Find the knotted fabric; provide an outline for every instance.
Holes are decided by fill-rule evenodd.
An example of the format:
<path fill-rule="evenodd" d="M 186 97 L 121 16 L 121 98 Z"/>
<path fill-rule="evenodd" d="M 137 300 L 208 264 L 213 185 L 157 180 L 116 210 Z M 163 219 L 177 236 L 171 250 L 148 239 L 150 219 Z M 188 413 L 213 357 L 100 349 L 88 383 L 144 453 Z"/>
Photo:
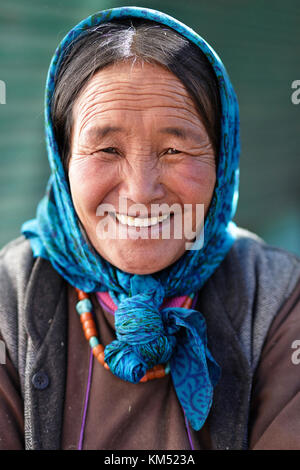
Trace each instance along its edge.
<path fill-rule="evenodd" d="M 117 339 L 105 347 L 105 359 L 111 370 L 116 376 L 133 383 L 137 383 L 145 374 L 147 370 L 159 363 L 170 362 L 172 378 L 178 398 L 192 427 L 197 430 L 201 428 L 206 419 L 209 412 L 213 396 L 213 388 L 219 379 L 220 369 L 207 348 L 206 329 L 205 321 L 202 315 L 196 310 L 177 307 L 168 307 L 159 311 L 159 307 L 163 302 L 165 295 L 163 286 L 150 275 L 145 275 L 141 281 L 141 276 L 133 276 L 131 280 L 131 296 L 122 301 L 115 312 L 115 325 Z"/>
<path fill-rule="evenodd" d="M 72 285 L 86 292 L 109 292 L 118 307 L 116 318 L 116 341 L 106 347 L 105 358 L 116 375 L 135 383 L 146 369 L 155 364 L 170 361 L 172 377 L 177 394 L 187 416 L 195 429 L 200 429 L 211 406 L 213 388 L 218 376 L 218 368 L 207 348 L 205 323 L 202 314 L 193 309 L 169 308 L 158 311 L 164 297 L 169 298 L 198 292 L 224 259 L 235 240 L 235 225 L 232 221 L 237 206 L 239 174 L 239 114 L 236 96 L 226 71 L 219 57 L 203 38 L 190 28 L 168 15 L 151 9 L 135 7 L 122 7 L 98 12 L 79 23 L 65 37 L 56 50 L 51 62 L 47 78 L 45 100 L 45 124 L 47 149 L 51 172 L 45 195 L 38 205 L 36 218 L 23 223 L 22 232 L 30 241 L 34 256 L 40 256 L 50 261 L 59 274 Z M 143 17 L 173 29 L 200 48 L 213 67 L 219 86 L 221 105 L 220 140 L 215 190 L 204 224 L 204 245 L 199 247 L 196 240 L 192 249 L 186 251 L 176 262 L 162 270 L 146 276 L 126 273 L 102 258 L 89 241 L 76 213 L 56 141 L 51 120 L 51 102 L 58 70 L 64 56 L 77 39 L 102 23 L 112 22 L 117 18 Z"/>

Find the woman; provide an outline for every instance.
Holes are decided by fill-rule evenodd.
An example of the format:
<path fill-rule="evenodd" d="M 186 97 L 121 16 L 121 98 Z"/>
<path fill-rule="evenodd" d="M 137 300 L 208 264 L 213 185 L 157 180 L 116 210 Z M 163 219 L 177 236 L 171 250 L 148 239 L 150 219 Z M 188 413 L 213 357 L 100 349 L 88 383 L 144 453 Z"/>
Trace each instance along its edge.
<path fill-rule="evenodd" d="M 1 252 L 1 335 L 7 350 L 6 366 L 1 368 L 1 448 L 38 449 L 207 449 L 300 448 L 297 432 L 298 423 L 288 418 L 299 399 L 291 355 L 291 342 L 297 338 L 298 325 L 295 319 L 300 310 L 300 261 L 292 255 L 268 246 L 256 236 L 235 226 L 232 220 L 236 209 L 238 189 L 239 131 L 238 107 L 234 91 L 223 65 L 217 55 L 197 33 L 168 15 L 144 8 L 126 7 L 99 12 L 79 23 L 61 42 L 51 62 L 46 87 L 46 139 L 51 172 L 46 195 L 39 204 L 36 218 L 23 224 L 22 236 L 8 244 Z"/>

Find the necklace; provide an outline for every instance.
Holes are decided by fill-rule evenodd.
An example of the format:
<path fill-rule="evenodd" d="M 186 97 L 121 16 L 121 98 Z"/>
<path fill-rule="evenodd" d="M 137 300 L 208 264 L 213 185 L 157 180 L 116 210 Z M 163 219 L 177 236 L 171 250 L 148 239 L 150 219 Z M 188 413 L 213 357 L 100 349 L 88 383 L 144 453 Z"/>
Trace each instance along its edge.
<path fill-rule="evenodd" d="M 104 351 L 104 347 L 99 341 L 97 329 L 93 316 L 93 307 L 88 294 L 79 289 L 75 288 L 78 296 L 78 301 L 76 305 L 76 309 L 79 315 L 85 337 L 89 343 L 92 350 L 93 354 L 101 365 L 106 369 L 109 370 L 109 365 L 105 362 Z M 170 372 L 170 367 L 168 362 L 166 365 L 159 364 L 148 370 L 144 376 L 140 380 L 141 383 L 158 378 L 164 377 L 166 375 Z M 193 302 L 194 294 L 190 294 L 192 295 L 186 296 L 181 307 L 184 308 L 190 308 Z"/>

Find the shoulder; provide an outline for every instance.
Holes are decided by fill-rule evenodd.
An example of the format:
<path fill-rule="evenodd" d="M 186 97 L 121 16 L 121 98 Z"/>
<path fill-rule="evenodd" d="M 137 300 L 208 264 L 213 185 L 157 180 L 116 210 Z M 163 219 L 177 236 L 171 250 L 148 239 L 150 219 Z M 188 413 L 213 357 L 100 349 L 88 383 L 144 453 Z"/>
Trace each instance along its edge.
<path fill-rule="evenodd" d="M 27 286 L 35 260 L 31 248 L 30 243 L 23 235 L 6 244 L 0 251 L 0 283 L 1 287 L 0 296 L 0 336 L 4 341 L 8 352 L 15 366 L 17 366 L 18 360 L 18 342 L 25 338 L 23 311 L 24 298 Z"/>
<path fill-rule="evenodd" d="M 29 240 L 27 240 L 23 235 L 7 243 L 0 251 L 0 274 L 1 284 L 9 279 L 12 283 L 18 283 L 22 277 L 31 270 L 34 260 Z"/>
<path fill-rule="evenodd" d="M 259 297 L 262 302 L 263 299 L 262 294 L 270 293 L 275 301 L 279 303 L 289 296 L 300 280 L 300 257 L 283 249 L 272 246 L 266 243 L 259 237 L 255 234 L 244 229 L 237 228 L 236 233 L 236 240 L 231 249 L 215 273 L 214 278 L 220 285 L 224 287 L 224 291 L 234 292 L 236 296 L 239 292 L 245 296 L 259 289 Z"/>
<path fill-rule="evenodd" d="M 244 272 L 247 277 L 260 277 L 263 282 L 265 278 L 267 282 L 272 283 L 284 282 L 289 284 L 293 275 L 300 276 L 300 258 L 296 255 L 289 252 L 283 249 L 269 245 L 262 239 L 255 234 L 247 230 L 241 228 L 237 228 L 236 233 L 236 240 L 226 258 L 223 268 L 237 270 L 241 273 Z"/>
<path fill-rule="evenodd" d="M 300 258 L 285 250 L 269 245 L 256 235 L 244 229 L 237 228 L 235 242 L 225 258 L 209 281 L 208 290 L 218 296 L 239 339 L 253 367 L 256 366 L 267 333 L 274 319 L 288 301 L 300 282 Z"/>
<path fill-rule="evenodd" d="M 3 304 L 10 310 L 12 309 L 8 307 L 16 307 L 18 302 L 23 296 L 34 262 L 33 254 L 31 249 L 30 242 L 23 235 L 6 244 L 0 251 L 0 283 L 1 287 L 0 298 L 0 315 L 3 315 Z"/>

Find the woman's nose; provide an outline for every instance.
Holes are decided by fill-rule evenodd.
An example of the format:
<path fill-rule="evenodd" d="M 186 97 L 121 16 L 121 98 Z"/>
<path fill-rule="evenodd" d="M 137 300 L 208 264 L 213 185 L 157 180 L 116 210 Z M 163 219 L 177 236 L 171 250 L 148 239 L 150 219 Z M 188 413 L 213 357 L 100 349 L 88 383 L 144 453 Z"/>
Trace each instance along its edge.
<path fill-rule="evenodd" d="M 148 205 L 156 201 L 163 201 L 165 193 L 165 187 L 162 183 L 160 176 L 160 172 L 158 168 L 153 166 L 151 163 L 139 163 L 126 172 L 124 176 L 119 195 L 136 204 L 141 204 Z"/>

